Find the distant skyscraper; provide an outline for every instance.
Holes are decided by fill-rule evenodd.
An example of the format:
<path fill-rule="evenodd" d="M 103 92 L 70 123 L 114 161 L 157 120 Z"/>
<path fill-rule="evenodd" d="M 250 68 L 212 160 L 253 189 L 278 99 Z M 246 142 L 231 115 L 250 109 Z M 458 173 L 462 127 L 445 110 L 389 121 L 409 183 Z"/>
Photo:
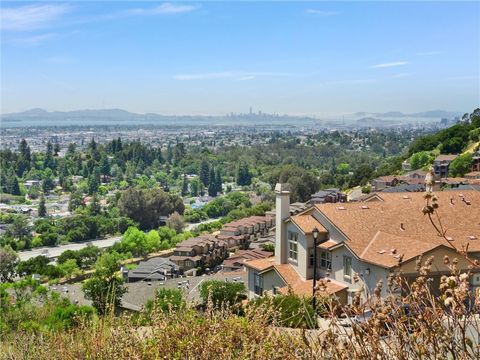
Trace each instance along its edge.
<path fill-rule="evenodd" d="M 253 111 L 252 112 L 252 108 L 250 105 L 249 114 L 252 115 Z"/>

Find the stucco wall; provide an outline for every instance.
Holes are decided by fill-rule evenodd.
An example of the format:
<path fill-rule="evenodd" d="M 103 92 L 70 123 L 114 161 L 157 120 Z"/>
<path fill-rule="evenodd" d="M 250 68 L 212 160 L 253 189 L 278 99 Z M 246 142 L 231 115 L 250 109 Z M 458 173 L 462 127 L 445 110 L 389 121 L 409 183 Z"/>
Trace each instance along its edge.
<path fill-rule="evenodd" d="M 264 290 L 263 295 L 269 294 L 272 295 L 274 286 L 280 287 L 284 287 L 286 285 L 284 282 L 273 269 L 260 275 L 263 277 L 263 288 Z M 247 267 L 248 277 L 248 299 L 252 299 L 259 296 L 254 293 L 254 274 L 259 272 L 255 270 Z"/>
<path fill-rule="evenodd" d="M 452 249 L 445 247 L 434 249 L 434 250 L 423 255 L 423 262 L 431 256 L 434 256 L 431 272 L 450 272 L 446 264 L 444 264 L 444 257 L 448 256 L 451 262 L 454 258 L 458 258 L 458 268 L 467 270 L 469 263 L 464 257 L 457 253 Z M 401 269 L 403 273 L 408 274 L 416 274 L 415 266 L 416 268 L 416 259 L 414 259 L 409 261 L 402 264 Z"/>
<path fill-rule="evenodd" d="M 388 293 L 387 288 L 387 283 L 389 272 L 388 270 L 371 264 L 365 263 L 359 260 L 345 247 L 341 247 L 332 251 L 332 268 L 331 277 L 335 280 L 345 284 L 349 286 L 350 294 L 352 291 L 359 290 L 363 284 L 366 294 L 371 294 L 379 281 L 383 281 L 382 296 L 387 296 Z M 344 256 L 349 256 L 352 260 L 352 277 L 349 279 L 344 276 L 343 260 Z M 358 281 L 356 284 L 353 278 L 355 273 L 357 274 Z M 368 273 L 367 269 L 369 269 L 369 275 Z"/>
<path fill-rule="evenodd" d="M 297 261 L 294 261 L 288 258 L 288 263 L 295 267 L 297 271 L 304 279 L 308 279 L 312 277 L 312 269 L 308 270 L 308 249 L 313 247 L 313 240 L 311 236 L 307 236 L 302 233 L 294 223 L 288 222 L 286 226 L 287 236 L 287 259 L 289 246 L 288 241 L 288 232 L 290 231 L 298 234 L 298 250 Z"/>

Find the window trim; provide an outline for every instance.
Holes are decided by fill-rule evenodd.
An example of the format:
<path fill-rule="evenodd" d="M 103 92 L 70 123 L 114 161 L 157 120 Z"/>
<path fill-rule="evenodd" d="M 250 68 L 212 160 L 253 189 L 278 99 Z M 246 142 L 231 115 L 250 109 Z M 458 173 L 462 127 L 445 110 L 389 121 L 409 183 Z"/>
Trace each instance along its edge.
<path fill-rule="evenodd" d="M 322 269 L 330 271 L 332 270 L 332 253 L 329 251 L 321 251 L 320 254 L 320 258 L 319 267 Z M 325 266 L 322 265 L 322 262 L 326 263 L 325 264 Z M 322 256 L 326 255 L 325 256 L 325 257 Z"/>
<path fill-rule="evenodd" d="M 351 279 L 352 275 L 352 257 L 350 256 L 344 255 L 343 258 L 343 268 L 344 278 Z M 347 267 L 347 261 L 348 263 L 349 272 L 348 275 L 346 271 Z"/>
<path fill-rule="evenodd" d="M 254 272 L 254 293 L 257 295 L 262 296 L 264 291 L 264 289 L 263 276 L 257 272 Z"/>
<path fill-rule="evenodd" d="M 288 241 L 288 259 L 291 261 L 297 262 L 298 260 L 298 232 L 288 231 L 287 237 Z M 291 256 L 294 255 L 294 257 Z"/>

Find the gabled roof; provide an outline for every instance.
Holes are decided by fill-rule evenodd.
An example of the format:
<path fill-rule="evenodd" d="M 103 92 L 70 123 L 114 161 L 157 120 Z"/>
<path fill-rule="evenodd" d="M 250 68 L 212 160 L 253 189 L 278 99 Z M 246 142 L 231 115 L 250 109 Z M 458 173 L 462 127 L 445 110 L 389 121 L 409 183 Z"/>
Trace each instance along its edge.
<path fill-rule="evenodd" d="M 361 207 L 358 203 L 344 203 L 341 210 L 337 204 L 316 204 L 315 208 L 319 211 L 340 231 L 348 238 L 345 243 L 357 256 L 383 267 L 391 267 L 397 259 L 385 256 L 376 256 L 381 249 L 388 253 L 392 248 L 396 248 L 396 255 L 403 255 L 403 261 L 416 257 L 441 245 L 448 246 L 447 241 L 439 235 L 426 216 L 422 211 L 426 203 L 423 193 L 381 193 L 381 201 L 368 202 L 368 206 Z M 460 248 L 467 245 L 470 252 L 480 252 L 480 192 L 467 191 L 451 191 L 434 193 L 438 198 L 439 209 L 437 211 L 448 236 L 452 238 L 456 247 Z"/>
<path fill-rule="evenodd" d="M 292 222 L 305 234 L 311 234 L 316 227 L 318 231 L 322 233 L 326 233 L 328 232 L 322 224 L 315 219 L 312 215 L 308 214 L 300 214 L 291 217 Z"/>
<path fill-rule="evenodd" d="M 245 262 L 245 266 L 252 268 L 258 271 L 264 271 L 268 269 L 273 267 L 275 263 L 275 258 L 273 257 L 268 257 L 270 258 L 258 259 L 252 260 Z"/>

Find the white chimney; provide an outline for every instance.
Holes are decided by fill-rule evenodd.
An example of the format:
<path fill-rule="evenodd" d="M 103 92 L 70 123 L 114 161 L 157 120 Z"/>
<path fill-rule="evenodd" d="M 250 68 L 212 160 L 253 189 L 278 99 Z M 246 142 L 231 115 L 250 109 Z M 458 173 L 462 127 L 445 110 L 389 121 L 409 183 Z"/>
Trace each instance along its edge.
<path fill-rule="evenodd" d="M 287 263 L 287 251 L 288 243 L 287 245 L 286 226 L 284 221 L 289 218 L 290 214 L 290 193 L 287 189 L 287 184 L 277 183 L 275 187 L 276 201 L 276 235 L 275 242 L 275 257 L 276 263 L 282 264 Z"/>

